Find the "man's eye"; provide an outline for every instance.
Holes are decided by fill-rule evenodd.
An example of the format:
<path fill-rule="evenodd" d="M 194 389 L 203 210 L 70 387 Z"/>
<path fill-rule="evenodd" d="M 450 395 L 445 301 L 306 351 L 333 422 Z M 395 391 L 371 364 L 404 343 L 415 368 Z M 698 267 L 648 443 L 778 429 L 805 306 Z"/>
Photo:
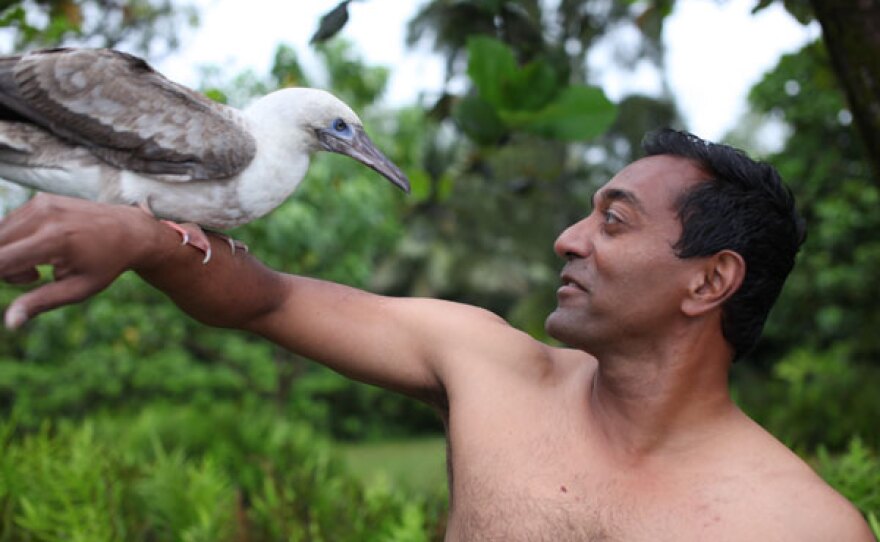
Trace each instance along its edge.
<path fill-rule="evenodd" d="M 604 223 L 609 225 L 614 224 L 618 224 L 622 222 L 618 216 L 614 213 L 610 211 L 605 211 L 603 215 Z"/>

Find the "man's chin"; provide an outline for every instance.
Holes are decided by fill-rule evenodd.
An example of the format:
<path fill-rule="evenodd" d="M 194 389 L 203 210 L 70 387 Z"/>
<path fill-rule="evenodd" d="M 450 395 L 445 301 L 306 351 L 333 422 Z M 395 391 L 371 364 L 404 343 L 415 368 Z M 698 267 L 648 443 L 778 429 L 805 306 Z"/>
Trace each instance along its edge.
<path fill-rule="evenodd" d="M 593 333 L 595 330 L 586 325 L 583 313 L 575 315 L 563 308 L 557 307 L 553 312 L 549 314 L 545 321 L 545 330 L 550 337 L 569 347 L 583 350 L 586 352 L 592 352 L 592 343 L 596 338 Z"/>
<path fill-rule="evenodd" d="M 565 314 L 563 310 L 557 307 L 554 311 L 549 314 L 545 321 L 545 330 L 549 336 L 567 345 L 571 345 L 572 335 L 572 324 Z"/>

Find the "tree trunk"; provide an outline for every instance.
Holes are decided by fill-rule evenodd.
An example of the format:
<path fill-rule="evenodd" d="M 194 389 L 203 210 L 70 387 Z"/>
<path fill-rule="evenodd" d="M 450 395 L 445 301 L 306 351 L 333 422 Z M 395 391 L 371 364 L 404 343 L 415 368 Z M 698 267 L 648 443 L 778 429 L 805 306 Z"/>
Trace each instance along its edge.
<path fill-rule="evenodd" d="M 847 96 L 855 124 L 860 133 L 873 166 L 875 182 L 880 183 L 880 0 L 810 0 L 816 16 L 821 25 L 825 42 L 834 68 Z"/>

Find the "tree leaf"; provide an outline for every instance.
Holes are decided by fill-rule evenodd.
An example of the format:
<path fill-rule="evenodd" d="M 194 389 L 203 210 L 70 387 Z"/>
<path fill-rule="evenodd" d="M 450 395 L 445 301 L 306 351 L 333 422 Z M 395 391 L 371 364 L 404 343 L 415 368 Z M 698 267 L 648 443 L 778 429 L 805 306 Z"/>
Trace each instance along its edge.
<path fill-rule="evenodd" d="M 282 44 L 277 47 L 271 72 L 279 88 L 290 86 L 310 86 L 309 81 L 304 72 L 299 61 L 295 49 L 287 45 Z"/>
<path fill-rule="evenodd" d="M 228 96 L 220 89 L 214 88 L 211 88 L 203 90 L 203 94 L 212 100 L 216 102 L 224 104 L 228 103 Z"/>
<path fill-rule="evenodd" d="M 590 139 L 604 132 L 612 123 L 616 115 L 616 108 L 598 87 L 572 86 L 564 89 L 557 100 L 538 112 L 517 112 L 503 111 L 501 116 L 508 125 L 536 134 L 565 141 L 581 141 Z"/>
<path fill-rule="evenodd" d="M 559 79 L 555 70 L 547 61 L 541 59 L 531 62 L 522 68 L 514 70 L 506 81 L 501 81 L 502 91 L 502 109 L 513 110 L 538 110 L 547 105 L 559 93 Z"/>
<path fill-rule="evenodd" d="M 411 188 L 410 193 L 410 197 L 413 201 L 420 202 L 425 201 L 430 195 L 431 181 L 426 171 L 421 169 L 416 169 L 408 172 L 408 176 Z"/>
<path fill-rule="evenodd" d="M 470 138 L 479 144 L 490 145 L 498 142 L 507 131 L 504 123 L 490 103 L 478 96 L 471 95 L 463 98 L 453 107 L 453 117 L 462 131 L 466 133 Z"/>
<path fill-rule="evenodd" d="M 513 52 L 501 41 L 483 36 L 479 36 L 468 39 L 468 49 L 469 59 L 467 72 L 483 99 L 490 104 L 497 107 L 502 107 L 504 102 L 504 94 L 503 85 L 513 77 L 517 69 L 516 61 Z"/>
<path fill-rule="evenodd" d="M 348 8 L 349 0 L 344 0 L 333 9 L 325 14 L 320 20 L 318 28 L 310 40 L 310 44 L 322 43 L 334 37 L 345 25 L 349 19 Z"/>
<path fill-rule="evenodd" d="M 775 2 L 775 0 L 758 0 L 755 6 L 752 8 L 751 13 L 754 15 L 767 8 Z"/>

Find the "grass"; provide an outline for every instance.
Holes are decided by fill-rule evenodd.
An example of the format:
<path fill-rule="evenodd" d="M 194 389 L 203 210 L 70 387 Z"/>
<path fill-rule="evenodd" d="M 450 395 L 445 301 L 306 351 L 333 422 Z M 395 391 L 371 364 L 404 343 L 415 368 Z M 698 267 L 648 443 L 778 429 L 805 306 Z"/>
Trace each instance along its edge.
<path fill-rule="evenodd" d="M 353 474 L 368 484 L 388 484 L 392 487 L 422 494 L 446 491 L 446 447 L 444 437 L 433 437 L 406 440 L 345 444 L 339 443 L 338 448 Z"/>

